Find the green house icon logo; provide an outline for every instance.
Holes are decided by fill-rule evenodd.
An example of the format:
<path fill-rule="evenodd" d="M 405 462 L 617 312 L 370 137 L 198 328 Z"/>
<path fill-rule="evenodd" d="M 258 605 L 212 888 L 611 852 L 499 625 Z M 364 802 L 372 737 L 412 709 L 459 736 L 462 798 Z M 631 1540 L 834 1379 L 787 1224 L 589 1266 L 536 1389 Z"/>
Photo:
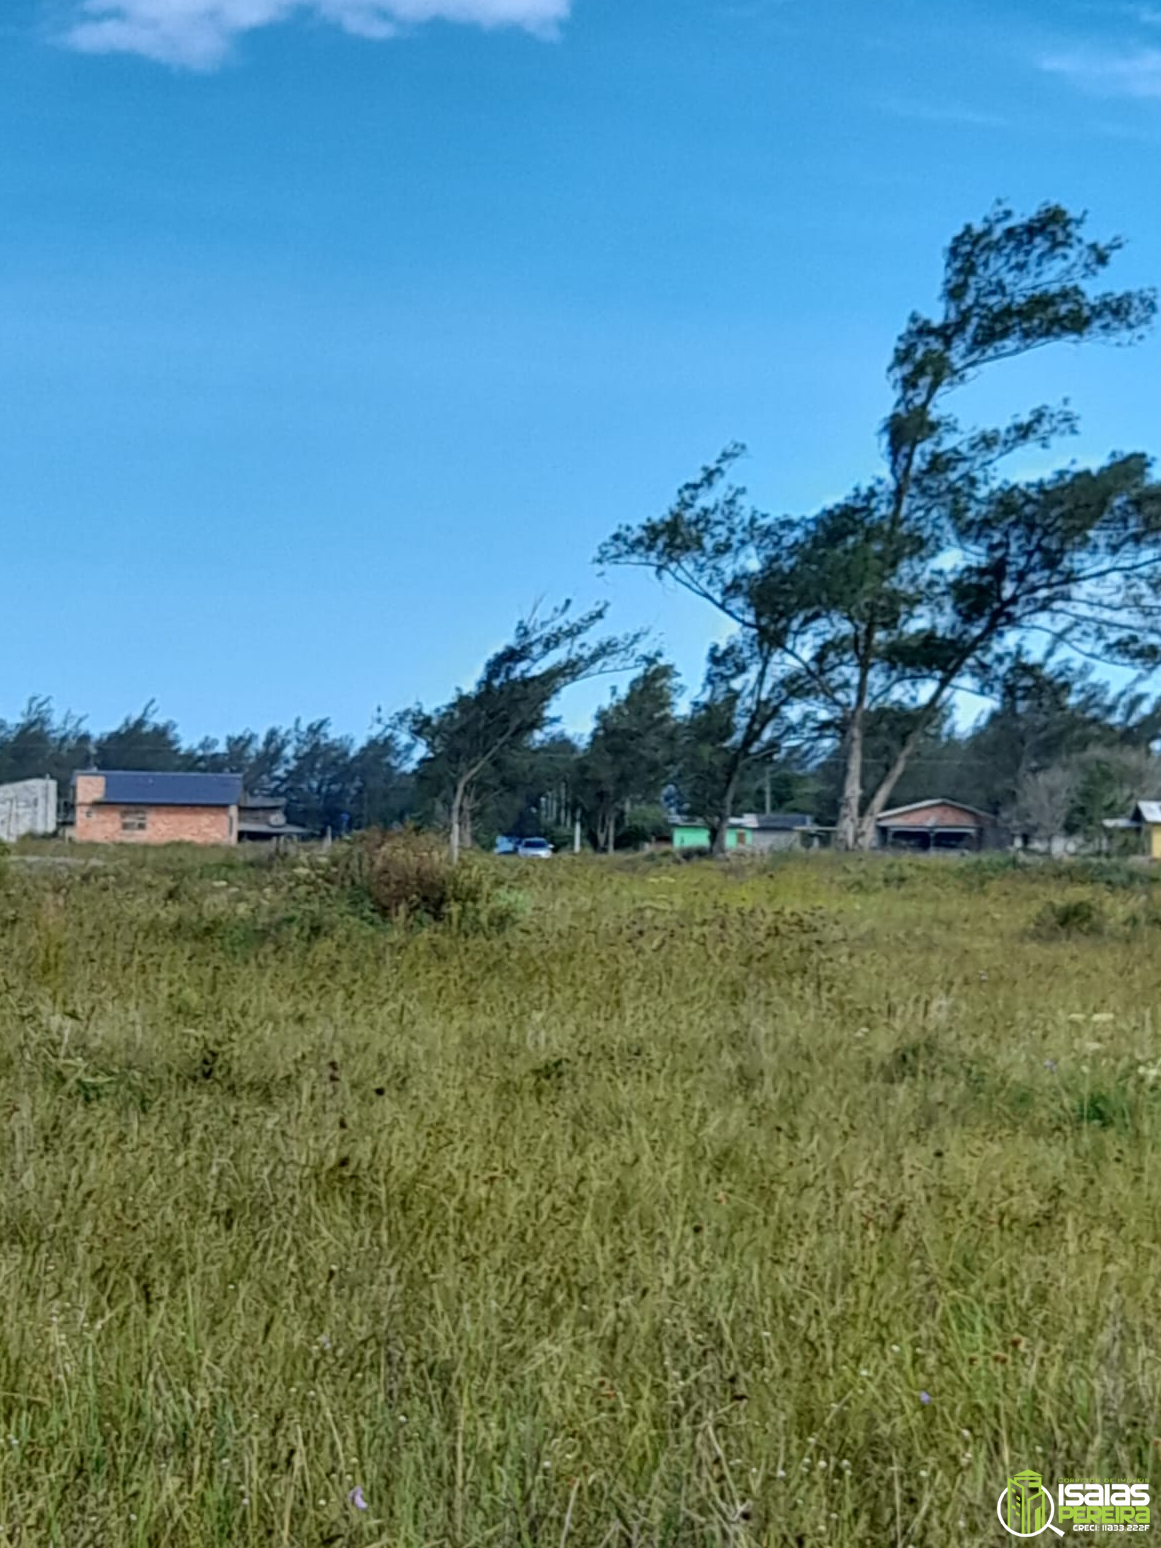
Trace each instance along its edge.
<path fill-rule="evenodd" d="M 1029 1470 L 1008 1478 L 1007 1521 L 1009 1528 L 1024 1535 L 1039 1534 L 1045 1525 L 1046 1507 L 1042 1476 L 1037 1472 Z"/>
<path fill-rule="evenodd" d="M 1064 1533 L 1053 1524 L 1054 1506 L 1051 1496 L 1044 1488 L 1041 1474 L 1033 1470 L 1026 1470 L 1009 1477 L 1006 1486 L 997 1504 L 997 1513 L 1001 1523 L 1011 1535 L 1021 1538 L 1035 1538 L 1048 1530 L 1062 1537 Z"/>

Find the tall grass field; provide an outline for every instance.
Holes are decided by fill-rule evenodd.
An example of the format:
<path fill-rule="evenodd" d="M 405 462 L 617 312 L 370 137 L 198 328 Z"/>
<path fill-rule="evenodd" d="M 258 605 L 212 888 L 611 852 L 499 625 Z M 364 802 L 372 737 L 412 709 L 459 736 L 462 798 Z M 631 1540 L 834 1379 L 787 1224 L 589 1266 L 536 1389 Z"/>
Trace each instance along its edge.
<path fill-rule="evenodd" d="M 1161 1429 L 1161 902 L 1147 874 L 1121 869 L 807 856 L 766 863 L 475 862 L 472 896 L 438 923 L 381 917 L 329 861 L 107 853 L 97 865 L 9 858 L 0 877 L 0 1541 L 4 1548 L 216 1548 L 220 1545 L 368 1548 L 627 1548 L 631 1545 L 991 1545 L 1007 1541 L 995 1508 L 1009 1473 L 1158 1479 Z"/>

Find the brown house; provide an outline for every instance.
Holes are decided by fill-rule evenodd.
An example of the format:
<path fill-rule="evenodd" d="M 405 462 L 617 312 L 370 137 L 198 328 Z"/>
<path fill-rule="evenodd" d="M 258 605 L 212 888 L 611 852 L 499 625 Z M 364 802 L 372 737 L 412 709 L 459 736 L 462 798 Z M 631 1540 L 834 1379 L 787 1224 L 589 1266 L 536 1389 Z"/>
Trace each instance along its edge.
<path fill-rule="evenodd" d="M 102 772 L 88 771 L 73 775 L 74 835 L 78 842 L 104 843 L 234 845 L 239 839 L 239 808 L 242 801 L 242 776 L 233 774 Z"/>
<path fill-rule="evenodd" d="M 995 846 L 999 838 L 997 820 L 987 813 L 973 807 L 941 798 L 933 798 L 883 812 L 876 823 L 880 846 L 891 848 L 903 848 L 925 852 L 936 850 L 963 850 L 976 851 Z"/>

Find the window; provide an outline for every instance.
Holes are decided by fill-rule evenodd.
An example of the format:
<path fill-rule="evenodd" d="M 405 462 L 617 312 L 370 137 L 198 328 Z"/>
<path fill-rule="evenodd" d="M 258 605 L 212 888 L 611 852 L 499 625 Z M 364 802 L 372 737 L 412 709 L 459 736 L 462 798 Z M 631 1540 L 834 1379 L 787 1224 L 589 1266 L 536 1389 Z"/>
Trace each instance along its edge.
<path fill-rule="evenodd" d="M 124 809 L 121 814 L 121 829 L 123 833 L 142 832 L 147 830 L 147 811 L 139 809 Z"/>

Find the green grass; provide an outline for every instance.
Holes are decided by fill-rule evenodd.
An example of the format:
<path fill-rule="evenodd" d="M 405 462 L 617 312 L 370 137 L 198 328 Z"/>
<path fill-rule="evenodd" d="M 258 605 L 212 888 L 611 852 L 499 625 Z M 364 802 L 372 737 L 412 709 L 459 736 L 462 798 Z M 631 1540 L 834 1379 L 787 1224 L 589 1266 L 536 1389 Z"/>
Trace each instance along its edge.
<path fill-rule="evenodd" d="M 7 865 L 0 886 L 0 1544 L 7 1548 L 444 1545 L 995 1545 L 995 1500 L 1010 1471 L 1157 1477 L 1161 1405 L 1157 1223 L 1161 1218 L 1161 997 L 1152 884 L 1135 872 L 809 857 L 766 866 L 578 861 L 497 868 L 523 895 L 498 934 L 390 929 L 311 895 L 303 868 L 210 857 L 113 856 L 96 868 Z"/>

